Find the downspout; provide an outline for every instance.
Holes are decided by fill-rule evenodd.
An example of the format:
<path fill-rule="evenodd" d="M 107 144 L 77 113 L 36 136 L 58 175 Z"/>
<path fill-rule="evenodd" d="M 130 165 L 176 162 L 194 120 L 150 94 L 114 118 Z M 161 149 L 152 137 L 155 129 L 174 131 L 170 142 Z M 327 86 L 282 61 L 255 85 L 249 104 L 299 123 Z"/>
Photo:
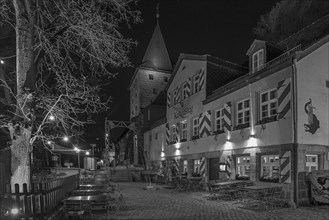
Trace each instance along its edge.
<path fill-rule="evenodd" d="M 296 205 L 297 208 L 298 206 L 298 151 L 297 146 L 298 148 L 297 139 L 297 97 L 296 99 L 297 93 L 297 58 L 295 57 L 293 58 L 292 71 L 292 104 L 293 118 L 292 116 L 293 124 L 293 146 L 294 164 L 294 168 L 295 172 L 294 177 L 294 201 Z"/>

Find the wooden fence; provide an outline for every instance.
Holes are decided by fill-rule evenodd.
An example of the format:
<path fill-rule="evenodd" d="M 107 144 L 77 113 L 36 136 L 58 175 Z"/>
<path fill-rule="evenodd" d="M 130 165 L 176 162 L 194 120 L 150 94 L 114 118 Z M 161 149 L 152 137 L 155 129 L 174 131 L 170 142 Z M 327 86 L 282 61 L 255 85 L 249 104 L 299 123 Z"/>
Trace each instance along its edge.
<path fill-rule="evenodd" d="M 4 195 L 4 199 L 5 203 L 10 200 L 14 203 L 16 207 L 22 210 L 22 215 L 19 216 L 19 219 L 47 219 L 51 216 L 54 215 L 63 199 L 72 191 L 78 187 L 79 175 L 74 175 L 64 178 L 50 180 L 46 182 L 36 183 L 32 183 L 29 190 L 26 183 L 22 185 L 23 189 L 20 189 L 19 184 L 15 184 L 15 192 L 6 192 Z"/>

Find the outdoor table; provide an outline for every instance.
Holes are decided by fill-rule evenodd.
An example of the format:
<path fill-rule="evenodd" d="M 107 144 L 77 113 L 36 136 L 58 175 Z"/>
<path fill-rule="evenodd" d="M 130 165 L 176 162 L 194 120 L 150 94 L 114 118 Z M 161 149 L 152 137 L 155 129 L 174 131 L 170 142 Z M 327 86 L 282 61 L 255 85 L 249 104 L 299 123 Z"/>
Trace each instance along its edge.
<path fill-rule="evenodd" d="M 66 199 L 64 203 L 65 205 L 65 210 L 66 214 L 71 215 L 82 215 L 89 214 L 95 211 L 103 211 L 107 210 L 108 206 L 108 200 L 106 196 L 101 194 L 101 195 L 81 196 L 71 196 Z"/>
<path fill-rule="evenodd" d="M 81 196 L 96 195 L 103 193 L 103 190 L 93 189 L 80 189 L 72 191 L 72 196 Z"/>
<path fill-rule="evenodd" d="M 79 184 L 79 189 L 84 190 L 92 189 L 96 190 L 94 189 L 102 190 L 106 188 L 108 186 L 106 185 L 90 184 L 81 184 L 80 186 Z"/>

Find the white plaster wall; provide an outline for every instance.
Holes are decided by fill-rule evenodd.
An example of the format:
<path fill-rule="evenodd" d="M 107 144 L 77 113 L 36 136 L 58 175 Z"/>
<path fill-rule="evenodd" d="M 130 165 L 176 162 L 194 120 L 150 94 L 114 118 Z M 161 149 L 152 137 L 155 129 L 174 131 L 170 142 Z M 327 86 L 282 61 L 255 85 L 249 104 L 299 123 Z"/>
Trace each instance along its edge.
<path fill-rule="evenodd" d="M 147 153 L 148 158 L 146 158 L 150 161 L 160 161 L 161 159 L 161 153 L 164 148 L 165 142 L 165 124 L 162 124 L 144 133 L 144 150 L 147 150 L 148 155 Z M 155 140 L 156 133 L 158 134 L 158 138 L 156 139 Z M 152 135 L 152 138 L 150 142 L 150 139 L 150 135 Z"/>
<path fill-rule="evenodd" d="M 328 145 L 328 103 L 329 99 L 328 94 L 328 88 L 326 86 L 326 81 L 328 81 L 329 69 L 329 44 L 328 42 L 301 59 L 297 63 L 297 88 L 298 92 L 297 99 L 298 122 L 297 126 L 298 132 L 298 143 L 303 144 L 311 144 Z M 305 131 L 304 124 L 308 124 L 308 116 L 303 108 L 308 101 L 312 98 L 313 112 L 319 121 L 319 127 L 314 134 Z"/>

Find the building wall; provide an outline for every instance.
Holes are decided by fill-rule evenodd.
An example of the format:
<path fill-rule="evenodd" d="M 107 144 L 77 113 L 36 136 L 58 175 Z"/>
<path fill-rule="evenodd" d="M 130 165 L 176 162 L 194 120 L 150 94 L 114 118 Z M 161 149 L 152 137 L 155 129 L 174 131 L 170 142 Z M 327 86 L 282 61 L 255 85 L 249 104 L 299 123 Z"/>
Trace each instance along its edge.
<path fill-rule="evenodd" d="M 140 109 L 148 106 L 165 87 L 170 76 L 170 73 L 169 73 L 139 68 L 137 73 L 130 89 L 130 112 L 131 118 L 135 117 L 140 113 Z M 152 81 L 149 77 L 150 74 L 153 75 Z M 163 78 L 166 77 L 167 81 Z M 135 92 L 137 94 L 137 98 L 136 96 Z M 136 109 L 135 105 L 137 107 L 137 111 Z"/>
<path fill-rule="evenodd" d="M 298 131 L 298 143 L 303 144 L 324 145 L 328 146 L 328 101 L 329 103 L 328 90 L 329 66 L 329 42 L 316 49 L 311 53 L 297 61 L 297 99 L 298 123 L 297 127 Z M 313 117 L 306 113 L 308 107 L 312 108 L 313 113 Z"/>
<path fill-rule="evenodd" d="M 164 148 L 165 140 L 165 124 L 161 124 L 161 125 L 155 127 L 150 130 L 146 131 L 144 134 L 144 151 L 146 151 L 147 158 L 145 159 L 148 161 L 152 161 L 152 163 L 160 163 L 162 156 L 162 152 Z"/>

